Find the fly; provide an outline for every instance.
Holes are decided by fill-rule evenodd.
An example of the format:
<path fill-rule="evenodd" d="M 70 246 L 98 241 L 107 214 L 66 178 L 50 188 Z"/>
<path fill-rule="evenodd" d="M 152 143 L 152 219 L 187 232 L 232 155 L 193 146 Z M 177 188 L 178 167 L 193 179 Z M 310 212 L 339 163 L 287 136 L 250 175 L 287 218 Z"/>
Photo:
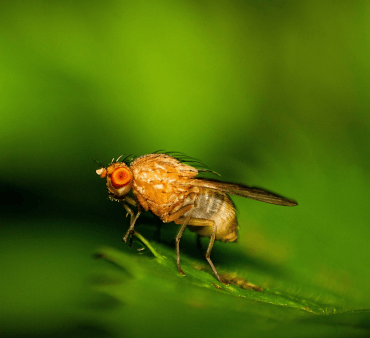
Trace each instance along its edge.
<path fill-rule="evenodd" d="M 154 153 L 139 157 L 133 160 L 129 156 L 120 161 L 121 157 L 114 161 L 106 168 L 102 165 L 96 172 L 101 178 L 106 178 L 106 183 L 110 200 L 120 201 L 130 216 L 130 226 L 122 240 L 126 242 L 129 235 L 134 233 L 135 223 L 143 210 L 150 211 L 161 219 L 165 223 L 172 222 L 182 225 L 176 237 L 176 254 L 178 271 L 185 276 L 180 263 L 180 240 L 186 227 L 201 236 L 210 238 L 205 257 L 219 281 L 224 282 L 220 277 L 210 257 L 215 240 L 226 242 L 234 242 L 237 238 L 237 223 L 234 206 L 228 195 L 236 195 L 272 204 L 287 206 L 296 206 L 297 202 L 266 190 L 239 184 L 225 182 L 197 177 L 201 171 L 211 171 L 207 169 L 198 169 L 173 156 L 163 153 Z M 127 195 L 132 189 L 133 197 Z M 132 208 L 136 206 L 136 214 Z"/>

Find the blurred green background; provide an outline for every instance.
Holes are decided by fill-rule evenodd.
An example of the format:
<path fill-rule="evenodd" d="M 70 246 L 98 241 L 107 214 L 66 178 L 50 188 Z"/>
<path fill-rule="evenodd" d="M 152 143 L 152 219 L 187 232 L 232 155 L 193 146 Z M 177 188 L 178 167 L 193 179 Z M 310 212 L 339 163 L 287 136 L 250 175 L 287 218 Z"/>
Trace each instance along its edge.
<path fill-rule="evenodd" d="M 220 336 L 300 337 L 365 336 L 369 335 L 370 317 L 367 311 L 350 311 L 370 309 L 370 210 L 368 206 L 370 126 L 370 3 L 366 1 L 177 1 L 139 1 L 14 1 L 0 3 L 0 146 L 1 231 L 0 236 L 0 336 L 31 337 Z M 255 291 L 250 291 L 244 299 L 194 285 L 178 275 L 173 256 L 173 276 L 168 280 L 149 271 L 125 283 L 122 270 L 105 261 L 92 258 L 101 246 L 116 248 L 128 255 L 126 265 L 135 271 L 143 264 L 151 264 L 150 253 L 140 254 L 120 241 L 128 225 L 123 208 L 107 199 L 104 183 L 94 172 L 98 167 L 91 159 L 98 159 L 105 164 L 122 154 L 143 155 L 161 149 L 180 151 L 203 161 L 226 180 L 264 187 L 299 201 L 299 207 L 285 208 L 234 197 L 239 214 L 240 234 L 237 244 L 216 243 L 212 258 L 221 272 L 234 272 L 274 293 L 318 303 L 318 314 L 271 303 L 269 297 L 263 302 L 253 301 Z M 153 230 L 160 222 L 148 214 L 139 219 L 146 237 L 160 252 L 173 252 L 171 239 L 158 244 Z M 196 251 L 194 234 L 186 231 L 182 244 L 184 259 L 207 265 Z M 174 238 L 178 227 L 170 223 L 162 228 L 163 237 Z"/>

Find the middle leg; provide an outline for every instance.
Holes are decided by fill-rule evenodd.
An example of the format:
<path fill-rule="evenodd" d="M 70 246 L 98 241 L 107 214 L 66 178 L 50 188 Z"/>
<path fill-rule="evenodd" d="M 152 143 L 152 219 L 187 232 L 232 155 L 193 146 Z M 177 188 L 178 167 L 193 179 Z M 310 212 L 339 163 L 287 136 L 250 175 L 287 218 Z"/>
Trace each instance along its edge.
<path fill-rule="evenodd" d="M 185 275 L 181 267 L 180 258 L 180 240 L 185 229 L 191 217 L 191 211 L 188 216 L 185 219 L 175 239 L 176 243 L 176 253 L 177 267 L 179 272 L 183 275 Z"/>

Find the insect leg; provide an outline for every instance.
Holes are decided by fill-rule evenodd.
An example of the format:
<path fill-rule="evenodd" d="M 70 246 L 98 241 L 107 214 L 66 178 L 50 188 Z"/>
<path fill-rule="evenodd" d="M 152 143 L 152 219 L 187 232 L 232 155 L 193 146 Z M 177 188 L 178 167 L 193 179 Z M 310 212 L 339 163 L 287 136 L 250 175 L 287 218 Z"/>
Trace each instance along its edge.
<path fill-rule="evenodd" d="M 216 234 L 216 226 L 213 227 L 213 232 L 211 237 L 210 240 L 205 257 L 210 265 L 214 273 L 219 281 L 225 284 L 226 284 L 220 277 L 211 259 L 210 258 L 211 252 L 214 245 Z"/>
<path fill-rule="evenodd" d="M 135 199 L 129 196 L 126 196 L 125 199 L 125 201 L 134 206 L 137 206 L 137 203 Z"/>
<path fill-rule="evenodd" d="M 213 228 L 215 224 L 215 223 L 213 220 L 197 218 L 192 218 L 188 221 L 188 225 L 195 226 L 205 227 L 209 227 Z M 198 250 L 199 250 L 202 254 L 204 257 L 206 253 L 204 250 L 202 246 L 201 239 L 202 235 L 201 237 L 198 233 L 196 242 Z M 174 221 L 176 224 L 180 224 L 183 222 L 185 218 L 180 218 Z"/>
<path fill-rule="evenodd" d="M 136 221 L 141 213 L 141 209 L 139 207 L 137 213 L 136 215 L 135 215 L 131 208 L 124 202 L 122 203 L 127 212 L 129 213 L 131 217 L 130 220 L 130 226 L 128 230 L 123 238 L 123 241 L 126 242 L 129 235 L 133 232 Z"/>
<path fill-rule="evenodd" d="M 187 225 L 197 226 L 212 227 L 213 231 L 212 230 L 212 234 L 210 237 L 210 241 L 207 250 L 205 254 L 205 257 L 210 265 L 215 275 L 221 283 L 227 284 L 220 277 L 211 259 L 210 258 L 211 252 L 213 248 L 216 237 L 216 232 L 217 228 L 213 220 L 205 219 L 190 218 L 192 219 L 188 220 Z M 201 247 L 200 236 L 198 235 L 197 239 L 197 243 L 201 249 Z M 176 223 L 181 220 L 183 220 L 183 218 L 180 219 L 175 221 Z"/>
<path fill-rule="evenodd" d="M 180 259 L 180 240 L 185 229 L 191 217 L 191 211 L 188 216 L 185 219 L 175 239 L 176 243 L 176 255 L 178 271 L 183 275 L 185 275 L 185 274 L 181 268 Z M 193 208 L 195 207 L 193 206 L 192 206 Z"/>
<path fill-rule="evenodd" d="M 132 217 L 134 217 L 134 213 L 130 207 L 124 202 L 122 203 L 127 212 L 126 218 L 129 213 L 130 215 L 132 220 Z M 131 225 L 131 220 L 130 223 Z"/>

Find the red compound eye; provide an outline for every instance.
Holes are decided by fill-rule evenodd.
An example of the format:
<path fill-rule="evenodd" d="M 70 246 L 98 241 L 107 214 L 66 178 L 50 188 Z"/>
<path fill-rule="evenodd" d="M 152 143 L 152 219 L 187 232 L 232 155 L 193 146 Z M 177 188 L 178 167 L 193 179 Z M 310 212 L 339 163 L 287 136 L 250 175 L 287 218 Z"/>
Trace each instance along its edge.
<path fill-rule="evenodd" d="M 130 172 L 129 169 L 125 168 L 117 168 L 111 175 L 111 182 L 113 186 L 113 187 L 118 188 L 122 187 L 126 185 L 131 181 L 132 177 Z"/>

